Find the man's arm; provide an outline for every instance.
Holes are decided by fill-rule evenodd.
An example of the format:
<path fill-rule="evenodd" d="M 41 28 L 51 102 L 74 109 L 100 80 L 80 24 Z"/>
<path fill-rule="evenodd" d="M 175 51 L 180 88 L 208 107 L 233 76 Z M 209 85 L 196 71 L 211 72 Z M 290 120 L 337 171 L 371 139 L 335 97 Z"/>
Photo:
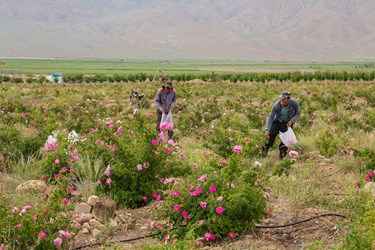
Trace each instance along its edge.
<path fill-rule="evenodd" d="M 160 90 L 158 90 L 156 95 L 155 102 L 157 109 L 158 109 L 163 113 L 164 113 L 164 109 L 162 108 L 161 103 Z"/>

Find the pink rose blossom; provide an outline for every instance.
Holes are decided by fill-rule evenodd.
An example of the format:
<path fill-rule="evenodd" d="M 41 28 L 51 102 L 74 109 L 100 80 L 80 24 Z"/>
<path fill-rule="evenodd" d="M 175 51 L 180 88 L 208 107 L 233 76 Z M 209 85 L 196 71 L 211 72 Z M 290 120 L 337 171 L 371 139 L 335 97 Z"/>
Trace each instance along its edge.
<path fill-rule="evenodd" d="M 354 156 L 354 151 L 352 150 L 349 151 L 349 156 L 352 157 Z"/>
<path fill-rule="evenodd" d="M 62 235 L 66 238 L 69 239 L 71 238 L 71 234 L 67 231 L 65 231 L 66 232 Z"/>
<path fill-rule="evenodd" d="M 42 240 L 43 239 L 48 235 L 43 231 L 42 230 L 39 234 L 39 236 Z"/>
<path fill-rule="evenodd" d="M 173 206 L 175 207 L 173 208 L 174 212 L 179 212 L 180 208 L 181 208 L 180 205 L 177 204 Z"/>
<path fill-rule="evenodd" d="M 198 223 L 200 226 L 201 228 L 204 224 L 204 221 L 203 220 L 199 220 Z"/>
<path fill-rule="evenodd" d="M 198 168 L 199 164 L 198 166 L 198 163 L 194 163 L 193 166 L 194 168 Z"/>
<path fill-rule="evenodd" d="M 137 168 L 138 171 L 141 171 L 143 167 L 142 164 L 138 164 L 136 168 Z"/>
<path fill-rule="evenodd" d="M 186 210 L 183 210 L 182 213 L 182 215 L 184 218 L 188 217 L 189 214 L 188 213 Z"/>
<path fill-rule="evenodd" d="M 159 196 L 156 192 L 152 194 L 153 198 L 158 201 L 161 199 L 160 194 Z"/>
<path fill-rule="evenodd" d="M 97 186 L 100 186 L 101 185 L 101 181 L 99 179 L 96 183 Z"/>
<path fill-rule="evenodd" d="M 204 237 L 207 241 L 211 240 L 209 241 L 214 241 L 216 237 L 215 236 L 214 234 L 210 233 L 206 232 L 208 233 L 205 233 Z"/>
<path fill-rule="evenodd" d="M 221 214 L 225 211 L 224 210 L 221 206 L 217 206 L 219 207 L 216 207 L 216 213 L 220 215 Z"/>
<path fill-rule="evenodd" d="M 201 208 L 203 208 L 203 209 L 207 207 L 207 202 L 203 201 L 201 202 L 200 203 Z"/>
<path fill-rule="evenodd" d="M 12 211 L 14 214 L 18 212 L 19 211 L 18 207 L 14 207 L 12 210 Z"/>
<path fill-rule="evenodd" d="M 165 138 L 164 136 L 164 132 L 160 132 L 158 135 L 160 141 L 163 142 Z"/>
<path fill-rule="evenodd" d="M 229 232 L 228 236 L 232 239 L 236 238 L 235 237 L 233 233 L 231 232 Z"/>
<path fill-rule="evenodd" d="M 13 227 L 16 229 L 20 228 L 22 225 L 23 224 L 18 223 L 20 224 L 17 224 Z"/>
<path fill-rule="evenodd" d="M 47 142 L 45 143 L 44 148 L 45 150 L 50 151 L 56 150 L 58 147 L 57 138 L 56 140 L 53 136 L 49 135 L 51 136 L 48 136 Z"/>
<path fill-rule="evenodd" d="M 109 177 L 110 175 L 111 168 L 110 165 L 108 165 L 104 173 L 105 176 Z"/>
<path fill-rule="evenodd" d="M 233 147 L 235 148 L 233 150 L 235 151 L 233 152 L 240 153 L 242 152 L 242 147 L 238 145 L 237 145 Z"/>
<path fill-rule="evenodd" d="M 173 139 L 169 139 L 167 142 L 168 144 L 173 145 L 174 144 L 174 140 Z"/>
<path fill-rule="evenodd" d="M 272 216 L 272 209 L 270 207 L 267 211 L 268 216 Z"/>
<path fill-rule="evenodd" d="M 219 196 L 217 199 L 218 201 L 222 201 L 223 200 L 223 196 Z"/>
<path fill-rule="evenodd" d="M 152 145 L 154 146 L 158 144 L 158 141 L 155 139 L 154 138 L 151 142 Z"/>
<path fill-rule="evenodd" d="M 227 161 L 226 159 L 222 159 L 221 164 L 224 165 L 228 162 Z"/>
<path fill-rule="evenodd" d="M 150 118 L 154 117 L 152 116 L 154 115 L 150 113 L 149 112 L 147 116 Z"/>
<path fill-rule="evenodd" d="M 216 192 L 216 186 L 212 185 L 209 189 L 210 192 L 212 193 Z"/>
<path fill-rule="evenodd" d="M 56 165 L 60 164 L 60 163 L 59 159 L 55 159 L 55 163 Z"/>
<path fill-rule="evenodd" d="M 151 221 L 150 224 L 150 230 L 153 230 L 154 229 L 155 221 Z"/>
<path fill-rule="evenodd" d="M 139 112 L 137 108 L 135 108 L 133 112 L 133 115 L 137 115 Z"/>
<path fill-rule="evenodd" d="M 185 158 L 186 157 L 184 153 L 180 153 L 179 156 L 181 158 Z"/>
<path fill-rule="evenodd" d="M 147 196 L 143 196 L 143 200 L 146 201 L 147 201 L 148 197 Z"/>
<path fill-rule="evenodd" d="M 107 186 L 109 186 L 111 184 L 112 180 L 109 178 L 107 178 L 105 184 Z"/>
<path fill-rule="evenodd" d="M 172 196 L 177 197 L 179 196 L 179 191 L 178 190 L 175 190 L 172 192 Z"/>
<path fill-rule="evenodd" d="M 206 181 L 207 175 L 205 174 L 203 174 L 199 179 L 200 182 L 203 183 Z"/>
<path fill-rule="evenodd" d="M 249 142 L 251 140 L 249 138 L 245 137 L 243 140 L 243 142 Z"/>
<path fill-rule="evenodd" d="M 115 144 L 112 148 L 113 153 L 114 152 L 118 150 L 117 146 Z"/>
<path fill-rule="evenodd" d="M 57 247 L 61 246 L 62 242 L 62 239 L 58 237 L 59 238 L 54 239 L 54 243 Z"/>
<path fill-rule="evenodd" d="M 299 153 L 296 151 L 292 150 L 289 152 L 289 156 L 292 158 L 298 158 L 299 157 Z"/>
<path fill-rule="evenodd" d="M 59 173 L 55 175 L 55 179 L 59 179 L 62 175 Z"/>
<path fill-rule="evenodd" d="M 68 205 L 69 202 L 68 201 L 66 198 L 63 198 L 61 201 L 61 203 L 65 204 L 63 205 Z"/>
<path fill-rule="evenodd" d="M 167 153 L 171 152 L 171 148 L 167 148 L 169 147 L 165 148 L 165 152 Z"/>

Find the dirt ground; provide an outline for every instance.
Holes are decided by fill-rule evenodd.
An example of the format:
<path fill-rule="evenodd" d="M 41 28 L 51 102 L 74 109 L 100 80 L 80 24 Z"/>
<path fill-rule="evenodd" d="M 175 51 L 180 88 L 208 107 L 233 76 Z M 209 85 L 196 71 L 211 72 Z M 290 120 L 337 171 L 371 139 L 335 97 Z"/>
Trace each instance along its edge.
<path fill-rule="evenodd" d="M 232 241 L 218 242 L 212 245 L 203 247 L 206 249 L 255 249 L 259 250 L 306 249 L 308 245 L 313 245 L 315 240 L 323 243 L 325 247 L 338 243 L 334 239 L 341 234 L 345 228 L 339 226 L 346 219 L 335 216 L 325 216 L 292 226 L 276 228 L 258 228 L 254 230 L 236 238 Z M 122 217 L 133 221 L 132 227 L 122 231 L 118 231 L 111 237 L 108 240 L 122 247 L 122 249 L 140 249 L 145 246 L 159 245 L 161 246 L 165 243 L 153 237 L 147 237 L 151 233 L 149 230 L 149 224 L 152 219 L 152 213 L 160 203 L 158 202 L 153 202 L 145 207 L 133 210 L 119 210 L 118 212 Z M 263 221 L 262 226 L 284 225 L 308 219 L 321 214 L 331 213 L 330 212 L 311 208 L 300 208 L 284 199 L 269 198 L 269 201 L 274 210 L 271 217 Z M 102 249 L 100 245 L 95 245 L 97 242 L 91 235 L 77 235 L 73 249 Z M 130 239 L 137 239 L 132 241 L 127 241 Z"/>

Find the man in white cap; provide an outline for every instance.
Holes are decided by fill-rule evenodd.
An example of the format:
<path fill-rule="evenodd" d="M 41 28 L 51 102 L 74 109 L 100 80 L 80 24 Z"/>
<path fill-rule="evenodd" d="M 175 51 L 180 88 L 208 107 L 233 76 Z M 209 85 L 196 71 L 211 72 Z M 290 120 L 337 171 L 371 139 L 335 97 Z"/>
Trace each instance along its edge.
<path fill-rule="evenodd" d="M 270 113 L 266 124 L 265 131 L 265 135 L 267 140 L 267 144 L 262 148 L 262 153 L 263 157 L 266 157 L 269 149 L 273 144 L 279 132 L 287 132 L 288 127 L 292 127 L 297 119 L 300 115 L 300 110 L 298 102 L 295 99 L 291 98 L 291 94 L 289 91 L 283 90 L 278 101 L 275 102 Z M 279 147 L 280 154 L 279 157 L 280 160 L 286 156 L 288 148 L 283 142 L 280 142 Z"/>
<path fill-rule="evenodd" d="M 163 113 L 167 114 L 172 111 L 173 106 L 175 105 L 176 99 L 176 92 L 173 88 L 173 86 L 172 81 L 167 81 L 165 84 L 163 83 L 162 87 L 158 90 L 156 95 L 155 102 L 157 109 L 156 113 L 157 119 L 156 124 L 156 128 L 159 134 L 161 132 L 160 127 L 161 120 L 162 116 Z M 168 139 L 172 139 L 173 135 L 173 129 L 172 131 L 168 131 Z"/>

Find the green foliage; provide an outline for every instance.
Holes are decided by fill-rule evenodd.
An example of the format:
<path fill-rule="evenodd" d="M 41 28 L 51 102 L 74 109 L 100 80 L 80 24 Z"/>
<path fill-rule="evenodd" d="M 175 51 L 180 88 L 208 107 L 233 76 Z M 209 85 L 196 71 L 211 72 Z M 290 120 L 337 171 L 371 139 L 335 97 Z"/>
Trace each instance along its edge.
<path fill-rule="evenodd" d="M 327 130 L 324 130 L 319 133 L 317 138 L 316 140 L 316 144 L 320 152 L 323 156 L 330 157 L 336 154 L 336 153 L 338 149 L 338 142 L 337 138 L 333 136 L 333 134 Z"/>
<path fill-rule="evenodd" d="M 363 216 L 363 217 L 359 222 L 355 222 L 351 224 L 351 231 L 346 237 L 345 242 L 342 249 L 354 250 L 367 249 L 372 249 L 374 245 L 375 233 L 375 201 L 371 200 L 367 202 L 366 211 Z"/>
<path fill-rule="evenodd" d="M 62 197 L 68 197 L 67 192 L 68 188 L 71 184 L 71 174 L 67 173 L 63 173 L 51 183 L 55 185 L 51 189 L 52 191 L 47 202 L 42 202 L 34 206 L 28 205 L 24 205 L 22 209 L 17 207 L 12 208 L 0 203 L 0 242 L 13 249 L 27 249 L 31 247 L 34 249 L 59 249 L 54 245 L 54 240 L 59 237 L 62 239 L 62 248 L 68 248 L 69 242 L 73 239 L 72 234 L 74 230 L 71 225 L 71 218 L 64 213 L 70 209 L 68 204 L 66 205 L 62 203 Z M 5 198 L 0 193 L 0 199 L 4 202 Z M 65 231 L 64 234 L 61 230 Z"/>
<path fill-rule="evenodd" d="M 194 175 L 185 182 L 174 183 L 170 188 L 169 193 L 163 205 L 160 209 L 160 216 L 168 218 L 174 229 L 170 233 L 172 238 L 176 237 L 183 239 L 201 237 L 208 237 L 214 235 L 215 238 L 228 238 L 228 234 L 238 235 L 246 230 L 252 229 L 260 220 L 266 216 L 266 205 L 262 186 L 255 186 L 255 181 L 257 174 L 254 169 L 243 169 L 242 166 L 243 159 L 241 153 L 234 153 L 225 166 L 218 170 L 218 166 L 214 167 L 208 166 L 203 167 Z M 167 233 L 166 224 L 162 227 L 158 226 L 158 230 Z"/>
<path fill-rule="evenodd" d="M 276 164 L 274 168 L 273 175 L 283 176 L 281 175 L 285 174 L 288 175 L 288 171 L 292 166 L 294 164 L 294 160 L 293 159 L 289 159 L 285 158 L 283 160 Z"/>

